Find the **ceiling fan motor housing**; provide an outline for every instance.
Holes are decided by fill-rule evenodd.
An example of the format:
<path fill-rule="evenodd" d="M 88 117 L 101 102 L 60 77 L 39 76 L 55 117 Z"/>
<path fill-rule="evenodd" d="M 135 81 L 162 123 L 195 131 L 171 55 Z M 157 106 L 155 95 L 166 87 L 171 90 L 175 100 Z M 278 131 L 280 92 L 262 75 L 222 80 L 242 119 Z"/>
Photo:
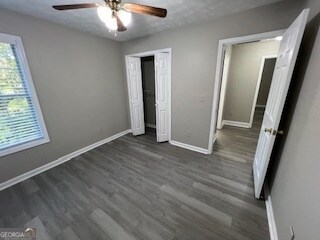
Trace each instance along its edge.
<path fill-rule="evenodd" d="M 120 8 L 121 0 L 105 0 L 109 7 L 114 11 L 119 11 L 121 7 Z"/>

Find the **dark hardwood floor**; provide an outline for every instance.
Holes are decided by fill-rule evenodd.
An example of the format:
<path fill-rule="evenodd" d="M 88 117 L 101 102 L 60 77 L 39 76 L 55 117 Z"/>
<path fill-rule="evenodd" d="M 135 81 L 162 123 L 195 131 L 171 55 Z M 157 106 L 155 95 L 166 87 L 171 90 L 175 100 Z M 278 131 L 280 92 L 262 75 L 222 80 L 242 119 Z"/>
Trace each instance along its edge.
<path fill-rule="evenodd" d="M 252 172 L 252 164 L 261 118 L 257 113 L 253 129 L 242 129 L 226 126 L 219 131 L 212 155 L 205 155 L 176 147 L 166 143 L 157 144 L 154 133 L 148 131 L 146 135 L 138 137 L 127 135 L 88 152 L 70 161 L 0 192 L 0 227 L 17 227 L 30 226 L 37 227 L 38 240 L 55 239 L 78 240 L 102 239 L 125 240 L 141 239 L 150 240 L 170 239 L 174 240 L 231 239 L 249 239 L 260 240 L 269 239 L 268 227 L 264 202 L 254 199 Z"/>

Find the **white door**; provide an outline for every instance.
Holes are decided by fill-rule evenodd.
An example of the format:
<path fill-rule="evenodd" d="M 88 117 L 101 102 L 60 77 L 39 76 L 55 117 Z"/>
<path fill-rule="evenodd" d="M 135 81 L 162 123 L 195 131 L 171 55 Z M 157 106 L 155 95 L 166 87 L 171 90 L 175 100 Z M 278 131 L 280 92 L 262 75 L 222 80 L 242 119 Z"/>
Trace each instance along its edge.
<path fill-rule="evenodd" d="M 131 123 L 133 135 L 138 135 L 145 134 L 144 114 L 143 101 L 143 97 L 141 69 L 141 62 L 139 57 L 128 57 L 127 60 L 128 83 L 129 95 L 129 99 L 131 119 Z"/>
<path fill-rule="evenodd" d="M 170 70 L 169 57 L 169 53 L 155 53 L 155 71 L 156 79 L 155 77 L 156 85 L 155 83 L 156 89 L 156 114 L 157 136 L 157 142 L 162 142 L 169 141 L 169 101 L 169 84 Z"/>
<path fill-rule="evenodd" d="M 254 179 L 255 197 L 259 199 L 264 182 L 265 177 L 274 143 L 287 94 L 293 71 L 305 27 L 309 11 L 308 9 L 305 9 L 284 33 L 282 41 L 280 45 L 278 58 L 276 63 L 268 98 L 259 138 L 255 155 L 253 167 Z"/>

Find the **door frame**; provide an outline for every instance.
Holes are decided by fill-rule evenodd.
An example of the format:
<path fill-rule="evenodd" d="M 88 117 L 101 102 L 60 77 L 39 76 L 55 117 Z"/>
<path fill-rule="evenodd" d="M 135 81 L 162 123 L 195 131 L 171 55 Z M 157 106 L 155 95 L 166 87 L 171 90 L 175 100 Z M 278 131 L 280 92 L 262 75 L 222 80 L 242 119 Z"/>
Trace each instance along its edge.
<path fill-rule="evenodd" d="M 157 52 L 158 53 L 168 53 L 169 55 L 169 68 L 168 85 L 168 89 L 169 107 L 168 111 L 169 111 L 168 115 L 169 121 L 169 127 L 168 125 L 169 133 L 169 142 L 171 142 L 171 83 L 172 73 L 171 69 L 172 63 L 172 48 L 164 48 L 166 49 L 149 50 L 151 51 L 140 52 L 132 54 L 125 55 L 126 73 L 127 83 L 128 99 L 130 115 L 130 119 L 131 129 L 132 129 L 133 122 L 132 111 L 131 105 L 129 101 L 131 99 L 129 87 L 130 85 L 129 70 L 128 65 L 128 61 L 130 57 L 136 57 L 140 59 L 140 62 L 142 57 L 153 56 L 155 56 Z M 157 130 L 157 125 L 158 123 L 156 121 L 156 128 Z M 156 75 L 155 77 L 155 81 L 157 81 Z M 155 66 L 156 68 L 156 64 L 155 62 Z M 155 94 L 157 94 L 156 91 Z M 141 91 L 143 90 L 142 88 Z M 157 110 L 156 113 L 157 115 Z"/>
<path fill-rule="evenodd" d="M 213 149 L 213 145 L 216 139 L 217 122 L 218 112 L 219 111 L 218 106 L 219 101 L 220 97 L 221 85 L 223 66 L 224 55 L 223 53 L 226 45 L 232 45 L 237 44 L 246 43 L 269 39 L 279 37 L 277 36 L 282 36 L 285 30 L 278 30 L 274 31 L 256 34 L 244 36 L 232 38 L 219 40 L 218 47 L 217 61 L 216 66 L 216 70 L 214 84 L 213 96 L 212 107 L 211 119 L 208 146 L 208 153 L 211 154 Z"/>
<path fill-rule="evenodd" d="M 259 73 L 257 83 L 255 92 L 254 99 L 251 112 L 249 126 L 250 124 L 250 128 L 251 128 L 253 124 L 253 120 L 256 107 L 256 105 L 260 89 L 263 72 L 266 59 L 278 58 L 278 54 L 270 54 L 272 55 L 267 55 L 263 56 L 261 61 Z"/>
<path fill-rule="evenodd" d="M 232 45 L 227 45 L 229 46 L 224 46 L 223 52 L 223 56 L 221 82 L 221 87 L 219 97 L 218 113 L 217 120 L 217 129 L 222 129 L 224 124 L 223 121 L 223 113 L 225 101 L 225 97 L 228 83 L 229 72 L 231 63 L 232 55 Z"/>

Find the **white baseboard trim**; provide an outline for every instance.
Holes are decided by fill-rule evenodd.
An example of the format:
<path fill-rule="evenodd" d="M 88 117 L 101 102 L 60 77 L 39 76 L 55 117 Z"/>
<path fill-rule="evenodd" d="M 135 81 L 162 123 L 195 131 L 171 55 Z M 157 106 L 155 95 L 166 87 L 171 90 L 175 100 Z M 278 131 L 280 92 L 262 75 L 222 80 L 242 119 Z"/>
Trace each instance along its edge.
<path fill-rule="evenodd" d="M 70 160 L 75 157 L 80 155 L 97 147 L 104 144 L 116 139 L 127 134 L 131 132 L 131 129 L 129 129 L 124 131 L 107 138 L 90 145 L 75 151 L 71 153 L 61 157 L 56 160 L 25 173 L 13 178 L 1 183 L 0 184 L 0 191 L 1 191 L 9 187 L 25 180 L 43 172 L 61 164 Z"/>
<path fill-rule="evenodd" d="M 147 127 L 156 129 L 156 125 L 148 123 L 145 123 L 146 128 Z"/>
<path fill-rule="evenodd" d="M 233 121 L 227 120 L 223 120 L 223 125 L 225 125 L 237 127 L 247 128 L 251 128 L 250 123 L 244 122 Z"/>
<path fill-rule="evenodd" d="M 267 214 L 269 228 L 270 236 L 270 240 L 278 240 L 278 237 L 276 225 L 274 217 L 273 209 L 272 204 L 271 197 L 269 191 L 269 189 L 267 185 L 266 184 L 264 188 L 266 199 L 265 201 Z"/>
<path fill-rule="evenodd" d="M 214 134 L 212 144 L 213 146 L 217 138 L 215 133 L 215 135 Z"/>
<path fill-rule="evenodd" d="M 224 121 L 222 120 L 221 124 L 217 124 L 217 129 L 220 130 L 222 129 L 224 125 Z"/>
<path fill-rule="evenodd" d="M 193 151 L 205 154 L 209 154 L 208 149 L 206 149 L 202 148 L 187 144 L 172 140 L 171 139 L 170 144 L 171 144 L 175 146 L 187 149 Z"/>

